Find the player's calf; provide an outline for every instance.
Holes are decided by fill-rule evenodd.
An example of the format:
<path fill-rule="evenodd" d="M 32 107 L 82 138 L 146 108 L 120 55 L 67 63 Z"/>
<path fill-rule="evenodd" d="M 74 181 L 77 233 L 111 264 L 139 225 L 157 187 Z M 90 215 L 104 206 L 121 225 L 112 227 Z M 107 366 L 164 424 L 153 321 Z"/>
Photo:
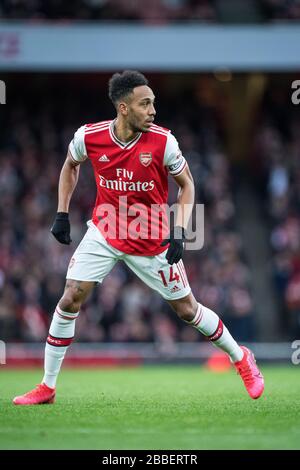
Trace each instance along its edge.
<path fill-rule="evenodd" d="M 172 301 L 169 302 L 182 319 L 184 320 L 199 331 L 208 338 L 208 340 L 228 354 L 233 362 L 240 361 L 243 356 L 243 351 L 230 334 L 228 330 L 216 313 L 210 309 L 199 303 L 197 303 L 192 293 L 189 294 L 189 295 L 181 299 Z"/>

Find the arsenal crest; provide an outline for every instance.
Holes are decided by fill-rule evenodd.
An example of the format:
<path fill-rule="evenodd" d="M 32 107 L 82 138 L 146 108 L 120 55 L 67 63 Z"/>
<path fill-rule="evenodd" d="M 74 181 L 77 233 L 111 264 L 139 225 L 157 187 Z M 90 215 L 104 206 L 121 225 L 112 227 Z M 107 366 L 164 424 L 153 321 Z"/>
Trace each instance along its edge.
<path fill-rule="evenodd" d="M 139 158 L 142 165 L 146 167 L 149 166 L 152 160 L 152 153 L 150 152 L 142 152 L 144 153 L 140 153 Z"/>

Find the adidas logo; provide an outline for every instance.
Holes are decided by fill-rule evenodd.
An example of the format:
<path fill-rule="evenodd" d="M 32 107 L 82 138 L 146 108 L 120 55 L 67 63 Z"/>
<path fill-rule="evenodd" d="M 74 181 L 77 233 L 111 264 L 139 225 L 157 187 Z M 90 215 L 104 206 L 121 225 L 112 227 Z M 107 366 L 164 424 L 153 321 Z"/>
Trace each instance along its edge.
<path fill-rule="evenodd" d="M 105 154 L 101 156 L 98 160 L 98 161 L 105 162 L 109 162 L 110 160 Z"/>
<path fill-rule="evenodd" d="M 179 287 L 175 285 L 171 290 L 172 293 L 179 291 L 181 289 Z"/>

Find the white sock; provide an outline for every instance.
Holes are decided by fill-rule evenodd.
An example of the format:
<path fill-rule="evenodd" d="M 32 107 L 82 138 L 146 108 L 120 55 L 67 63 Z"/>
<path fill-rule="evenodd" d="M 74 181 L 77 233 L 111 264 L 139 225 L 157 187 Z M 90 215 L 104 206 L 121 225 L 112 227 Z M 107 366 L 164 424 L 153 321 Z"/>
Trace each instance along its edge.
<path fill-rule="evenodd" d="M 240 361 L 243 357 L 244 353 L 240 347 L 233 338 L 226 327 L 220 319 L 217 314 L 210 309 L 198 303 L 198 308 L 195 316 L 193 320 L 189 323 L 206 336 L 216 346 L 228 354 L 233 362 Z"/>
<path fill-rule="evenodd" d="M 80 312 L 74 313 L 64 312 L 57 306 L 51 323 L 45 349 L 44 372 L 43 382 L 49 387 L 53 389 L 56 385 L 56 381 L 66 352 L 73 339 L 75 331 L 75 325 L 76 319 Z"/>

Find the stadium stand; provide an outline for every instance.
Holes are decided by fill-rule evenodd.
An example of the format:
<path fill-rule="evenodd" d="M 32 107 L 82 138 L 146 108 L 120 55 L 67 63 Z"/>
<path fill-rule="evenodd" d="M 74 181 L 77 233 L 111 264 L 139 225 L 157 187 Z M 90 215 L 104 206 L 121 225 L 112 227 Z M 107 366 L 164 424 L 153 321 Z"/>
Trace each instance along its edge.
<path fill-rule="evenodd" d="M 66 2 L 62 0 L 49 0 L 45 1 L 37 0 L 2 0 L 0 7 L 0 18 L 17 20 L 24 19 L 36 22 L 45 21 L 58 21 L 62 22 L 71 20 L 132 21 L 147 24 L 158 24 L 175 23 L 181 21 L 189 22 L 210 23 L 226 22 L 230 23 L 265 22 L 287 22 L 300 21 L 300 0 L 153 0 L 146 2 L 135 0 L 76 0 L 72 2 Z"/>
<path fill-rule="evenodd" d="M 259 187 L 261 196 L 264 201 L 264 209 L 270 232 L 270 244 L 272 248 L 273 256 L 271 260 L 275 290 L 281 313 L 281 330 L 291 339 L 299 335 L 300 331 L 300 195 L 300 162 L 299 158 L 300 140 L 300 120 L 298 108 L 290 100 L 291 89 L 278 80 L 273 86 L 267 90 L 260 110 L 255 133 L 253 153 L 255 173 L 260 181 Z"/>

